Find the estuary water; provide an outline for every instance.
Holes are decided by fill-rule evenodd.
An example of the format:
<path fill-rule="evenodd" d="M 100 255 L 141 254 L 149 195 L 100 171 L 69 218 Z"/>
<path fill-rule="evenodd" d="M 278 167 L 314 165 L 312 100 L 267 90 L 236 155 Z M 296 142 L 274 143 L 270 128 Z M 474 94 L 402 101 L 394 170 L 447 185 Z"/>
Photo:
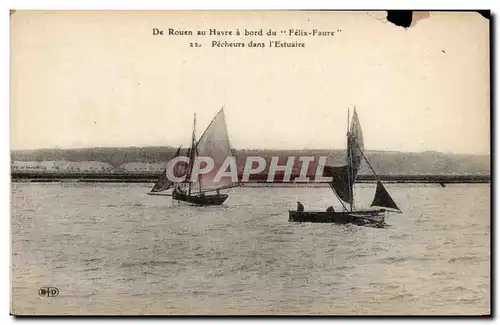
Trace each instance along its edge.
<path fill-rule="evenodd" d="M 223 207 L 194 207 L 172 203 L 171 197 L 146 196 L 152 184 L 97 184 L 69 183 L 12 183 L 12 242 L 11 309 L 13 314 L 88 315 L 401 315 L 477 315 L 490 313 L 490 184 L 459 184 L 442 186 L 431 184 L 386 184 L 387 189 L 404 212 L 387 218 L 388 228 L 380 229 L 366 227 L 288 222 L 288 209 L 295 209 L 297 199 L 308 209 L 325 209 L 330 205 L 341 208 L 329 188 L 297 188 L 287 187 L 235 188 Z M 376 184 L 361 184 L 355 189 L 358 207 L 368 207 Z M 58 287 L 58 297 L 42 297 L 37 293 L 40 287 Z"/>

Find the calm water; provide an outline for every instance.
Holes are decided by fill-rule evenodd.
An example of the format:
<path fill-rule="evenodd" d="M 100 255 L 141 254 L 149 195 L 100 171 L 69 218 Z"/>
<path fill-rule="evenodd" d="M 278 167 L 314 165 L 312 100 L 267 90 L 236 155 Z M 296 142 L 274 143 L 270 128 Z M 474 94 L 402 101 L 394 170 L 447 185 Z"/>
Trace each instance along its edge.
<path fill-rule="evenodd" d="M 12 312 L 25 314 L 370 314 L 488 314 L 490 310 L 490 188 L 489 184 L 440 186 L 387 184 L 387 188 L 405 213 L 388 217 L 389 229 L 323 224 L 297 224 L 288 222 L 287 210 L 299 200 L 308 208 L 324 209 L 336 200 L 329 188 L 240 188 L 232 190 L 226 206 L 205 208 L 172 205 L 171 198 L 144 195 L 152 184 L 39 184 L 13 183 L 12 191 Z M 357 189 L 360 208 L 369 205 L 375 185 L 362 184 Z M 38 288 L 48 285 L 58 287 L 61 293 L 55 298 L 40 298 L 37 293 Z"/>

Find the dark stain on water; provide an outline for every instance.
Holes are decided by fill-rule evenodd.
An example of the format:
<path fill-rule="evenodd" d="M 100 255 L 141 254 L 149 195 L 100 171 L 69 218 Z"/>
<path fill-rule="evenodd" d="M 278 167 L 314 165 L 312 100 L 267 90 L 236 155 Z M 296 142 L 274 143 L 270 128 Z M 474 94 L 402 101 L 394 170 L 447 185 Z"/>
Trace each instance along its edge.
<path fill-rule="evenodd" d="M 121 267 L 127 268 L 141 266 L 153 266 L 167 264 L 178 264 L 178 262 L 176 261 L 141 261 L 143 262 L 124 263 L 121 264 Z"/>

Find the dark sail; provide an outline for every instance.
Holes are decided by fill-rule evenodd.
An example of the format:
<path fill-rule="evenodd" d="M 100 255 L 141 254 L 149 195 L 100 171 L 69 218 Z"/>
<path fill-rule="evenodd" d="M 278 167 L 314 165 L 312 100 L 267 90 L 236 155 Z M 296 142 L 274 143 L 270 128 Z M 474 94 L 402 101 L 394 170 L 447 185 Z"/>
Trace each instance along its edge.
<path fill-rule="evenodd" d="M 387 191 L 383 185 L 380 181 L 378 181 L 376 190 L 374 198 L 372 204 L 371 202 L 371 206 L 376 206 L 389 208 L 398 210 L 400 211 L 399 207 L 397 205 Z"/>
<path fill-rule="evenodd" d="M 151 190 L 151 192 L 159 192 L 164 191 L 170 188 L 172 184 L 172 182 L 167 179 L 166 170 L 161 174 L 157 182 Z"/>
<path fill-rule="evenodd" d="M 352 175 L 353 179 L 356 179 L 362 160 L 362 152 L 364 149 L 364 142 L 363 135 L 356 109 L 355 108 L 352 119 L 348 139 L 348 154 L 350 157 L 351 164 L 353 176 Z"/>
<path fill-rule="evenodd" d="M 192 166 L 194 162 L 194 152 L 195 152 L 191 146 L 188 150 L 187 155 L 187 156 L 189 159 L 189 161 L 187 165 L 186 177 L 185 182 L 188 183 L 190 182 L 192 167 Z"/>
<path fill-rule="evenodd" d="M 349 172 L 347 164 L 346 166 L 335 167 L 329 166 L 324 166 L 324 176 L 331 177 L 334 179 L 329 184 L 332 189 L 336 192 L 340 199 L 346 202 L 351 202 L 351 196 L 352 190 L 350 187 L 354 183 L 349 181 Z"/>
<path fill-rule="evenodd" d="M 170 188 L 173 184 L 173 182 L 168 179 L 166 169 L 159 178 L 157 182 L 152 189 L 151 192 L 159 192 L 164 191 Z M 175 157 L 179 156 L 181 148 L 179 147 L 174 155 L 171 159 L 175 158 Z"/>

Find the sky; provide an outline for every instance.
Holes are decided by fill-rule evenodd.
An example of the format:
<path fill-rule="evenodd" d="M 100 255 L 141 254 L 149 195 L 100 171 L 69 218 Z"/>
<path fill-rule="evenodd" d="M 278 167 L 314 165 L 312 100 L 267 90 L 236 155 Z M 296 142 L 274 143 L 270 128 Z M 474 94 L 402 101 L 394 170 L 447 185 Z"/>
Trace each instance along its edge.
<path fill-rule="evenodd" d="M 192 132 L 193 114 L 197 114 L 197 134 L 198 138 L 223 104 L 231 143 L 234 148 L 295 149 L 345 149 L 348 110 L 356 107 L 363 130 L 366 149 L 417 152 L 429 150 L 454 153 L 490 154 L 489 21 L 476 13 L 435 12 L 406 29 L 385 21 L 383 12 L 133 12 L 16 12 L 11 15 L 11 149 L 104 147 L 123 146 L 188 146 Z M 334 36 L 300 37 L 281 35 L 275 37 L 209 36 L 153 36 L 152 28 L 184 30 L 211 29 L 225 30 L 264 29 L 284 30 L 295 29 L 336 31 Z M 239 42 L 280 40 L 305 42 L 305 48 L 212 48 L 212 40 Z M 188 45 L 196 42 L 203 45 L 197 49 Z"/>

